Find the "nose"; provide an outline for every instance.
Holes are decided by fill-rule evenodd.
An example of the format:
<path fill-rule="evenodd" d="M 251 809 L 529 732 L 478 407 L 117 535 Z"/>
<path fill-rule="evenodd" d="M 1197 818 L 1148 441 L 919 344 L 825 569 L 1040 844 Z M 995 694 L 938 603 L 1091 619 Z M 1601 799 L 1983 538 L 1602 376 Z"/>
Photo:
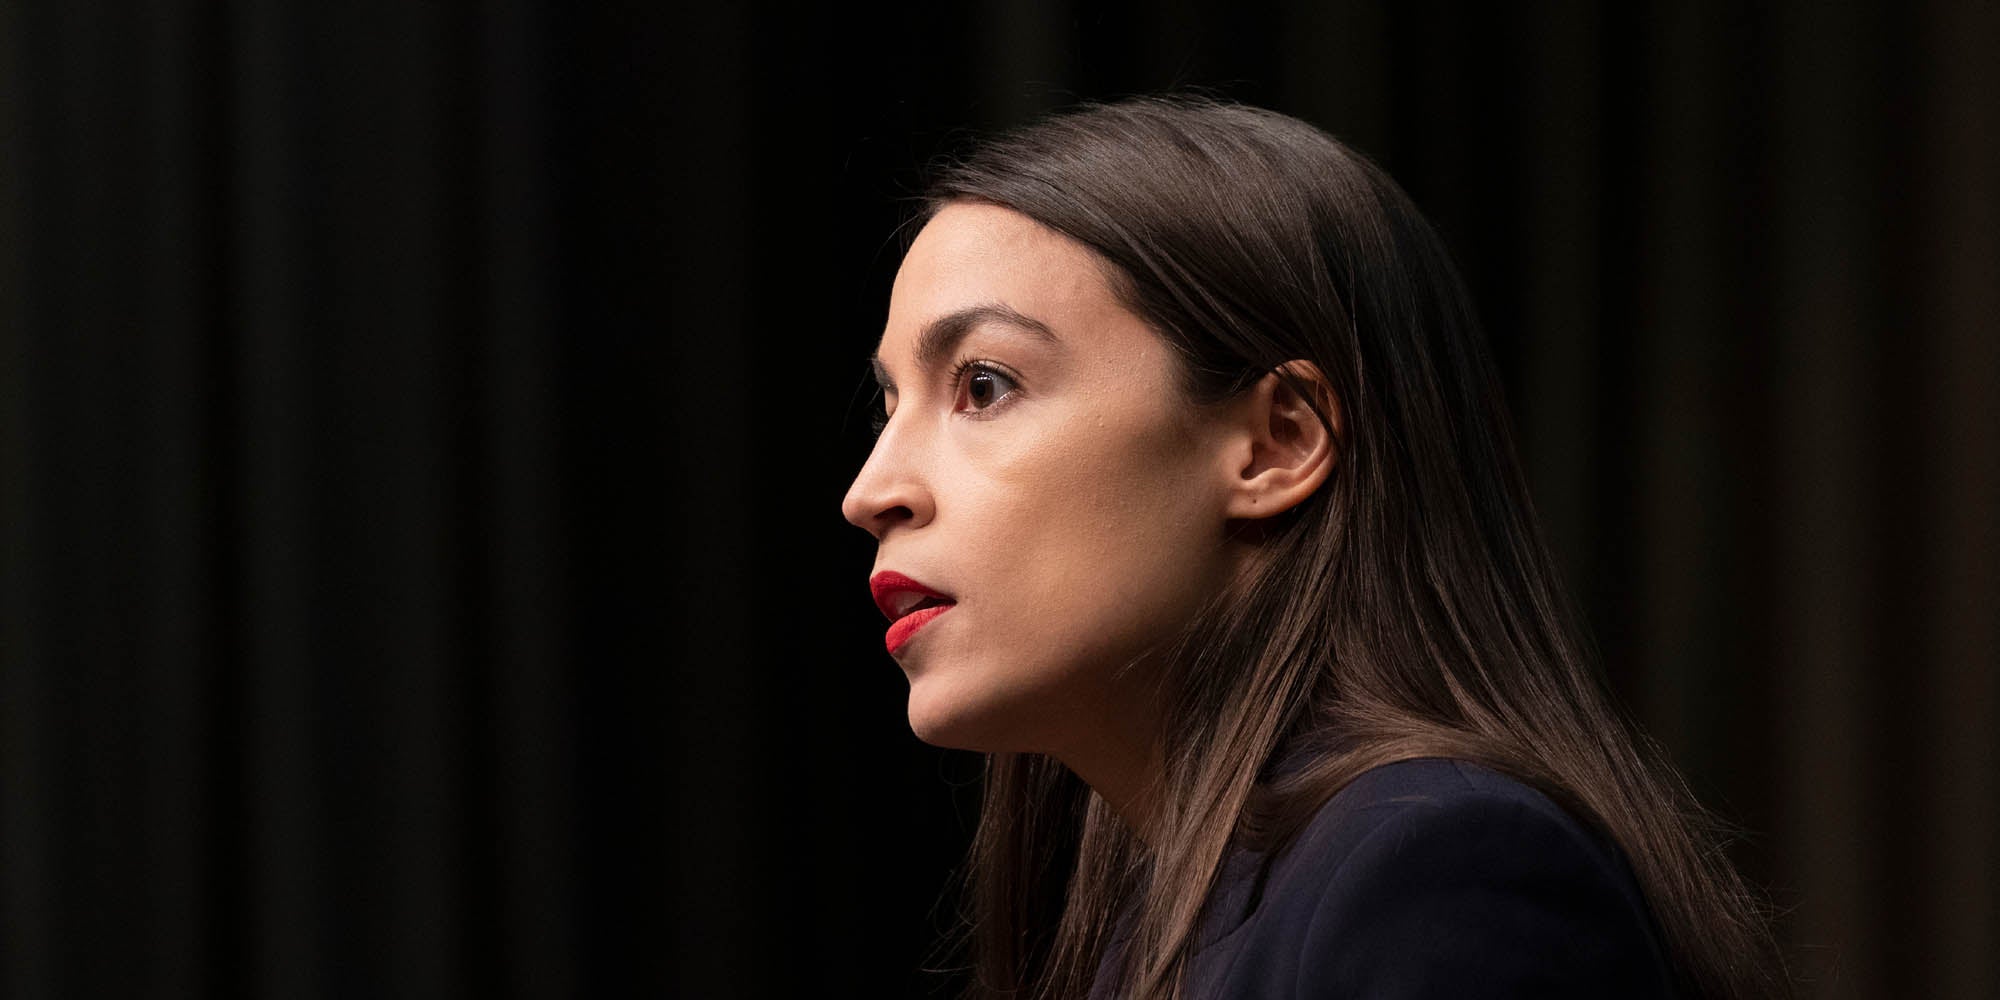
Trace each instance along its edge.
<path fill-rule="evenodd" d="M 891 438 L 885 434 L 877 443 L 843 500 L 842 513 L 847 520 L 881 540 L 889 530 L 899 525 L 914 527 L 928 522 L 933 514 L 933 502 L 928 488 L 911 468 L 911 463 L 899 459 L 897 451 L 890 446 Z"/>

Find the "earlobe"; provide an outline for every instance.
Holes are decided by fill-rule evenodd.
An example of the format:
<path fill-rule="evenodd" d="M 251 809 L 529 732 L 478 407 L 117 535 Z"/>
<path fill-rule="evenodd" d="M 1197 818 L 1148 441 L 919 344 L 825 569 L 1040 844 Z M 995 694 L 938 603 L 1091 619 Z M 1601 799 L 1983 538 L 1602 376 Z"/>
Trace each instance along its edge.
<path fill-rule="evenodd" d="M 1230 485 L 1226 514 L 1229 518 L 1267 518 L 1299 506 L 1331 477 L 1338 458 L 1342 426 L 1338 403 L 1325 376 L 1311 361 L 1293 360 L 1279 367 L 1300 385 L 1296 389 L 1277 370 L 1267 373 L 1246 392 L 1236 412 L 1236 432 L 1240 446 L 1232 451 L 1241 459 L 1247 452 L 1247 461 L 1239 461 Z M 1299 390 L 1315 395 L 1325 416 L 1324 422 Z"/>

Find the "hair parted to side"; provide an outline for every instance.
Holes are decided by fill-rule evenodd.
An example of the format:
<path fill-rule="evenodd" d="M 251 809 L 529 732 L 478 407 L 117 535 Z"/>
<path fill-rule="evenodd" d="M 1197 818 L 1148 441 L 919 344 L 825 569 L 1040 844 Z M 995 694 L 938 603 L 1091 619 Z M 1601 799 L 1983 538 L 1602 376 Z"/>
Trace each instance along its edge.
<path fill-rule="evenodd" d="M 988 754 L 981 816 L 965 872 L 972 997 L 1081 998 L 1089 989 L 1118 911 L 1137 907 L 1116 996 L 1179 997 L 1202 906 L 1233 837 L 1267 851 L 1281 848 L 1333 793 L 1368 768 L 1412 757 L 1445 756 L 1476 760 L 1527 782 L 1615 840 L 1631 861 L 1687 994 L 1718 997 L 1787 996 L 1792 990 L 1763 905 L 1722 853 L 1729 828 L 1694 799 L 1659 749 L 1616 709 L 1533 515 L 1496 377 L 1467 294 L 1438 236 L 1385 172 L 1315 127 L 1282 114 L 1192 93 L 1087 103 L 992 139 L 937 167 L 907 230 L 958 200 L 1011 208 L 1095 251 L 1115 294 L 1175 349 L 1190 406 L 1224 401 L 1275 369 L 1305 398 L 1338 408 L 1338 462 L 1325 487 L 1266 524 L 1259 571 L 1164 641 L 1167 770 L 1156 842 L 1141 844 L 1096 794 L 1056 760 L 1036 754 Z M 1331 401 L 1278 367 L 1299 358 L 1326 375 Z M 1280 752 L 1303 752 L 1312 764 L 1275 780 L 1268 767 Z"/>

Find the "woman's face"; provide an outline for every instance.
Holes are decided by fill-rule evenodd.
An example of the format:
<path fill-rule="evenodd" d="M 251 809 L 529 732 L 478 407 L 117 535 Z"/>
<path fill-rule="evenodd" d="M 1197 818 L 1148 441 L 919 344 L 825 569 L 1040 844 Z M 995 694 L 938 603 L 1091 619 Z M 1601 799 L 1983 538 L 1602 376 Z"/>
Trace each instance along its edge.
<path fill-rule="evenodd" d="M 1113 672 L 1170 633 L 1235 570 L 1225 539 L 1223 440 L 1176 387 L 1176 357 L 1162 339 L 1114 299 L 1090 250 L 1008 209 L 956 202 L 935 214 L 916 239 L 899 269 L 876 359 L 888 422 L 842 504 L 844 516 L 879 540 L 872 581 L 892 614 L 914 598 L 884 591 L 885 573 L 900 573 L 956 602 L 911 632 L 891 627 L 887 644 L 910 680 L 909 720 L 918 738 L 940 746 L 1066 754 L 1106 739 L 1135 739 L 1144 725 L 1147 661 L 1120 679 Z"/>

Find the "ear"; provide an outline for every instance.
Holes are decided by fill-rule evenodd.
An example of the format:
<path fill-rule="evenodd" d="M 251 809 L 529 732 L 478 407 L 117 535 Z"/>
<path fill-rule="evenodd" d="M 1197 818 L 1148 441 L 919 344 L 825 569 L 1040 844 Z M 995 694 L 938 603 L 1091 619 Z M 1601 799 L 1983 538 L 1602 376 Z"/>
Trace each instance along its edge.
<path fill-rule="evenodd" d="M 1327 422 L 1275 371 L 1267 373 L 1232 404 L 1224 454 L 1228 456 L 1225 515 L 1233 519 L 1266 519 L 1300 504 L 1324 484 L 1335 468 L 1343 433 L 1342 415 L 1329 381 L 1311 361 L 1293 360 L 1279 366 L 1316 396 Z"/>

